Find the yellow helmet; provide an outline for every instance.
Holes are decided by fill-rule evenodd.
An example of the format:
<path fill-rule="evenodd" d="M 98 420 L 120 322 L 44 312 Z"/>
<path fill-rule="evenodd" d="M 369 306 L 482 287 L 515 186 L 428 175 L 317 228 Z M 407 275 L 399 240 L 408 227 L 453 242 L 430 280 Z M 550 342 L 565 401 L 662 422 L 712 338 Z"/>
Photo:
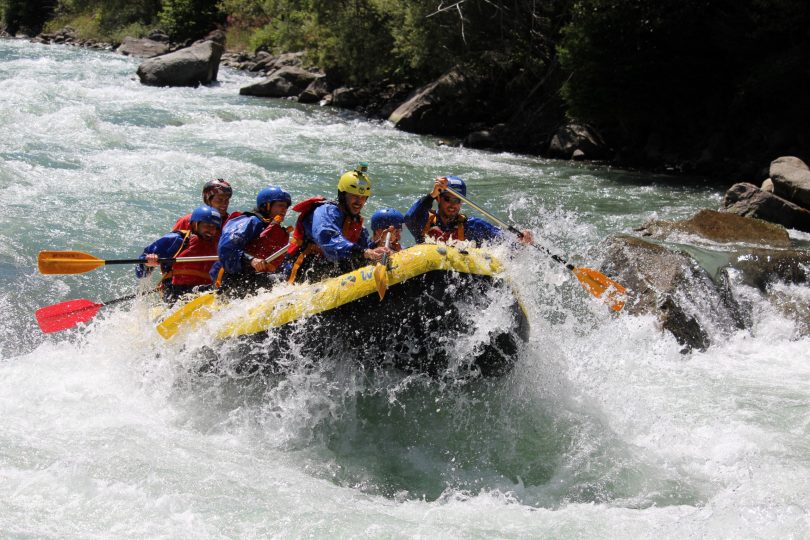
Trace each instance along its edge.
<path fill-rule="evenodd" d="M 365 172 L 367 165 L 363 167 L 361 162 L 361 167 L 355 170 L 344 173 L 340 178 L 337 186 L 339 191 L 361 196 L 371 196 L 371 182 L 368 176 Z"/>

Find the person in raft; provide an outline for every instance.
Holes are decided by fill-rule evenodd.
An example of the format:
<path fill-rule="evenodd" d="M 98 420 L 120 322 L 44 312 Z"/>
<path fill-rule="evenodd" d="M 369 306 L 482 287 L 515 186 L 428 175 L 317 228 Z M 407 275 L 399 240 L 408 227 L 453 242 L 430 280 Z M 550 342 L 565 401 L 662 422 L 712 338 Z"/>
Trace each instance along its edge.
<path fill-rule="evenodd" d="M 229 219 L 240 215 L 239 211 L 228 215 L 228 209 L 231 197 L 233 192 L 230 183 L 220 178 L 209 181 L 205 183 L 202 191 L 203 203 L 218 210 L 223 219 L 222 224 L 223 229 Z M 171 231 L 188 230 L 190 227 L 190 213 L 178 219 Z"/>
<path fill-rule="evenodd" d="M 427 237 L 446 242 L 450 240 L 470 240 L 480 246 L 481 242 L 499 240 L 504 236 L 501 229 L 478 217 L 468 217 L 460 212 L 462 200 L 446 191 L 448 187 L 466 198 L 467 191 L 464 180 L 456 176 L 445 176 L 435 178 L 432 191 L 415 202 L 404 216 L 406 225 L 418 243 L 424 242 Z M 534 240 L 530 230 L 523 230 L 523 236 L 519 238 L 520 243 L 529 244 Z M 432 209 L 433 201 L 437 201 L 438 211 Z"/>
<path fill-rule="evenodd" d="M 159 286 L 166 302 L 173 302 L 184 294 L 209 289 L 212 283 L 209 273 L 214 261 L 159 263 L 158 259 L 185 257 L 217 256 L 217 240 L 220 234 L 222 219 L 219 211 L 205 204 L 195 209 L 189 216 L 189 229 L 172 232 L 160 238 L 145 248 L 140 258 L 144 263 L 136 266 L 136 277 L 143 278 L 150 274 L 153 268 L 159 266 L 163 275 Z"/>
<path fill-rule="evenodd" d="M 273 276 L 284 260 L 285 251 L 289 241 L 289 230 L 281 224 L 291 203 L 291 195 L 278 186 L 268 186 L 259 191 L 256 200 L 256 208 L 231 219 L 224 228 L 216 250 L 220 258 L 211 269 L 211 275 L 216 287 L 229 292 L 243 295 L 255 291 L 259 288 L 273 286 L 278 276 Z M 280 251 L 280 255 L 270 260 L 267 259 Z"/>
<path fill-rule="evenodd" d="M 357 168 L 340 176 L 337 187 L 338 191 L 338 201 L 329 201 L 322 197 L 316 197 L 300 202 L 292 209 L 300 213 L 295 226 L 288 255 L 288 279 L 290 283 L 340 274 L 379 260 L 389 249 L 382 246 L 374 247 L 364 226 L 361 211 L 372 192 L 372 185 L 367 173 L 368 164 L 362 161 Z"/>
<path fill-rule="evenodd" d="M 390 233 L 389 247 L 392 252 L 396 252 L 401 251 L 401 235 L 404 222 L 404 216 L 397 210 L 393 208 L 383 208 L 375 212 L 371 218 L 371 225 L 372 233 L 371 237 L 372 243 L 376 246 L 384 246 L 386 243 L 386 235 Z"/>

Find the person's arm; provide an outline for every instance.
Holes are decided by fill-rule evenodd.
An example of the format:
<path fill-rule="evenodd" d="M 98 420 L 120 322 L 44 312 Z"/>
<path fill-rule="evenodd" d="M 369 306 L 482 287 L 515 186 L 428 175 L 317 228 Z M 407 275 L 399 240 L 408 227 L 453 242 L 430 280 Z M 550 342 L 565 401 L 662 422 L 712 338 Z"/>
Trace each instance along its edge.
<path fill-rule="evenodd" d="M 171 258 L 180 248 L 183 241 L 183 237 L 177 233 L 171 233 L 157 240 L 145 248 L 139 259 L 146 261 L 148 255 L 155 255 L 159 258 Z M 136 278 L 142 278 L 147 276 L 152 272 L 152 267 L 145 264 L 138 264 L 135 268 Z M 166 268 L 172 267 L 170 263 L 165 265 Z"/>
<path fill-rule="evenodd" d="M 217 251 L 220 262 L 227 273 L 239 273 L 243 271 L 245 264 L 249 264 L 249 257 L 245 253 L 245 246 L 260 234 L 264 227 L 264 223 L 254 216 L 247 218 L 236 218 L 229 220 L 220 238 Z"/>
<path fill-rule="evenodd" d="M 479 218 L 471 217 L 465 221 L 465 238 L 477 242 L 500 240 L 503 238 L 503 231 L 499 228 Z"/>
<path fill-rule="evenodd" d="M 387 250 L 384 246 L 374 248 L 371 244 L 367 230 L 363 229 L 357 243 L 350 242 L 342 233 L 343 214 L 337 206 L 329 204 L 318 207 L 313 213 L 312 235 L 315 241 L 321 249 L 328 260 L 333 262 L 353 257 L 375 261 L 380 259 Z"/>
<path fill-rule="evenodd" d="M 434 199 L 430 193 L 418 199 L 405 214 L 405 224 L 415 239 L 417 243 L 424 242 L 424 238 L 423 231 L 428 219 L 428 215 L 429 211 L 432 207 Z"/>

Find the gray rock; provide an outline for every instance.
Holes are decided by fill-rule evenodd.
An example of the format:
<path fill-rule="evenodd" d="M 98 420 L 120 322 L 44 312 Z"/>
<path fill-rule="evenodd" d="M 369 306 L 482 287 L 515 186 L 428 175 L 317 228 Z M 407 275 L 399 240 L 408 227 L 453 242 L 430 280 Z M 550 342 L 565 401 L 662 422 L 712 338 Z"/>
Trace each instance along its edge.
<path fill-rule="evenodd" d="M 641 232 L 642 236 L 648 236 L 657 240 L 666 241 L 671 239 L 673 235 L 697 237 L 714 243 L 735 244 L 755 244 L 778 247 L 789 247 L 791 242 L 785 227 L 758 219 L 753 219 L 730 213 L 725 213 L 707 209 L 703 209 L 687 220 L 677 221 L 650 221 L 637 230 Z"/>
<path fill-rule="evenodd" d="M 359 100 L 355 90 L 352 88 L 341 87 L 336 89 L 332 93 L 332 98 L 331 105 L 338 107 L 351 109 L 355 107 L 359 104 Z"/>
<path fill-rule="evenodd" d="M 435 81 L 415 91 L 413 95 L 395 109 L 388 118 L 397 128 L 414 133 L 448 133 L 448 126 L 456 123 L 456 119 L 469 113 L 472 104 L 468 103 L 469 95 L 468 88 L 471 83 L 459 67 L 454 67 Z"/>
<path fill-rule="evenodd" d="M 307 88 L 318 76 L 318 75 L 298 67 L 292 66 L 287 66 L 277 70 L 271 75 L 262 81 L 240 89 L 240 95 L 247 95 L 265 97 L 274 97 L 279 98 L 297 96 Z"/>
<path fill-rule="evenodd" d="M 590 159 L 603 159 L 609 157 L 611 152 L 604 140 L 595 128 L 586 124 L 570 123 L 558 129 L 551 139 L 548 150 L 548 156 L 563 159 L 573 159 L 575 151 L 579 150 Z"/>
<path fill-rule="evenodd" d="M 773 283 L 802 284 L 810 282 L 810 251 L 795 249 L 780 250 L 764 249 L 754 249 L 734 255 L 728 265 L 739 273 L 741 283 L 755 288 L 766 293 Z"/>
<path fill-rule="evenodd" d="M 746 183 L 739 183 L 732 186 L 726 193 L 724 199 L 724 207 L 721 211 L 764 220 L 779 224 L 785 227 L 810 232 L 810 212 L 793 203 L 774 194 L 763 191 L 752 184 Z"/>
<path fill-rule="evenodd" d="M 486 130 L 470 132 L 464 139 L 463 144 L 465 147 L 474 148 L 479 148 L 483 149 L 496 147 L 499 143 L 499 139 L 492 131 Z"/>
<path fill-rule="evenodd" d="M 727 295 L 721 294 L 709 275 L 691 256 L 684 252 L 671 249 L 630 236 L 620 236 L 611 239 L 607 251 L 606 260 L 602 268 L 604 272 L 628 288 L 628 299 L 624 309 L 630 315 L 652 314 L 656 316 L 662 329 L 669 331 L 684 348 L 681 352 L 688 352 L 693 349 L 704 350 L 712 343 L 707 328 L 716 326 L 719 320 L 722 324 L 741 324 L 736 305 L 727 301 Z"/>
<path fill-rule="evenodd" d="M 765 179 L 760 187 L 762 191 L 770 193 L 774 193 L 774 186 L 773 181 L 769 178 Z"/>
<path fill-rule="evenodd" d="M 318 103 L 329 94 L 329 88 L 325 77 L 316 77 L 298 97 L 299 102 L 304 103 Z"/>
<path fill-rule="evenodd" d="M 127 36 L 124 38 L 121 44 L 116 50 L 120 54 L 137 57 L 150 58 L 163 55 L 169 52 L 170 48 L 168 41 L 160 41 L 149 39 L 140 39 Z"/>
<path fill-rule="evenodd" d="M 791 156 L 779 157 L 770 164 L 770 177 L 774 185 L 774 193 L 779 196 L 792 202 L 797 204 L 806 209 L 810 209 L 810 170 L 806 164 L 799 158 Z"/>
<path fill-rule="evenodd" d="M 153 86 L 196 86 L 200 84 L 206 84 L 216 80 L 220 60 L 223 50 L 223 45 L 213 41 L 205 41 L 174 52 L 147 60 L 138 67 L 137 73 L 142 84 Z"/>

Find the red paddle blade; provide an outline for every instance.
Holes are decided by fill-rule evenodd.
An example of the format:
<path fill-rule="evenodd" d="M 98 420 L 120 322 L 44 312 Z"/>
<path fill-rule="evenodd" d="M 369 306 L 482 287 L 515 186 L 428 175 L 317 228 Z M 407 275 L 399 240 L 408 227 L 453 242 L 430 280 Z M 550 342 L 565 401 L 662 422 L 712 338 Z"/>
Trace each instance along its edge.
<path fill-rule="evenodd" d="M 104 304 L 94 302 L 84 299 L 72 300 L 44 307 L 35 312 L 36 319 L 43 333 L 51 333 L 67 329 L 75 326 L 80 323 L 88 321 L 93 318 L 98 311 Z"/>

